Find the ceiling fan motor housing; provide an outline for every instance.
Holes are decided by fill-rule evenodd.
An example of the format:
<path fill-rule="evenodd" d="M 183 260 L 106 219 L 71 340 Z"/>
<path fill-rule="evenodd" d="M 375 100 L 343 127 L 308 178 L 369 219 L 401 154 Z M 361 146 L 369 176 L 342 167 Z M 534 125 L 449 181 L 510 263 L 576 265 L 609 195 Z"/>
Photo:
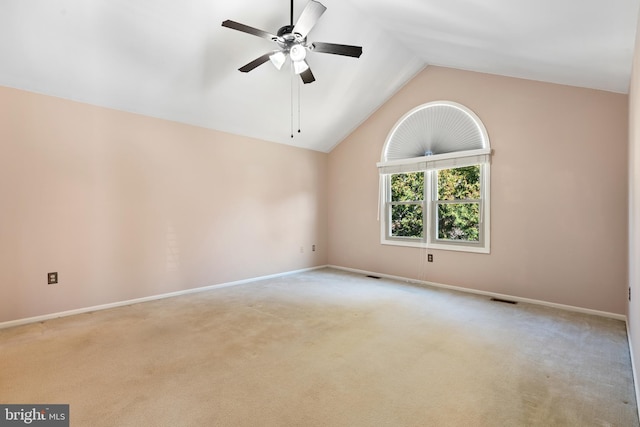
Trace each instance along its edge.
<path fill-rule="evenodd" d="M 294 26 L 292 25 L 287 25 L 282 27 L 278 30 L 277 35 L 279 37 L 283 37 L 288 34 L 293 34 Z"/>
<path fill-rule="evenodd" d="M 304 45 L 306 41 L 306 37 L 302 37 L 299 33 L 294 33 L 294 26 L 290 25 L 287 25 L 280 28 L 277 33 L 277 39 L 274 40 L 283 48 L 289 49 L 292 46 L 296 44 L 300 44 Z"/>

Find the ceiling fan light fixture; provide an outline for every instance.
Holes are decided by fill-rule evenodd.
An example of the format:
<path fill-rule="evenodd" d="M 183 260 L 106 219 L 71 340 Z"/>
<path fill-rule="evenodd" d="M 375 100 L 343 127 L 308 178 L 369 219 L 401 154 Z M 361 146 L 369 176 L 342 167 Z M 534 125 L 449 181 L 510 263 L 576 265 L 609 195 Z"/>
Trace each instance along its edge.
<path fill-rule="evenodd" d="M 296 75 L 298 75 L 304 72 L 309 69 L 309 65 L 303 60 L 299 61 L 293 61 L 294 71 Z"/>
<path fill-rule="evenodd" d="M 290 52 L 289 52 L 291 59 L 295 62 L 299 62 L 304 60 L 306 56 L 306 51 L 305 47 L 299 44 L 296 44 L 290 48 Z"/>
<path fill-rule="evenodd" d="M 273 65 L 279 70 L 281 69 L 284 64 L 286 60 L 286 55 L 282 52 L 277 52 L 270 56 L 269 57 L 269 58 Z"/>

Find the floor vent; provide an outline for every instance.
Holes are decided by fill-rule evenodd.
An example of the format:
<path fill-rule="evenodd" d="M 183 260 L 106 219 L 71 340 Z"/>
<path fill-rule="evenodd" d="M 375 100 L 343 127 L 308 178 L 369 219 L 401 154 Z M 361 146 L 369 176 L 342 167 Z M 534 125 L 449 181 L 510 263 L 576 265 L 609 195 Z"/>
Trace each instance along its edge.
<path fill-rule="evenodd" d="M 491 300 L 492 301 L 504 303 L 511 304 L 517 304 L 517 302 L 515 301 L 508 300 L 492 297 Z"/>
<path fill-rule="evenodd" d="M 380 279 L 381 277 L 373 275 L 368 275 L 365 277 L 376 279 Z"/>

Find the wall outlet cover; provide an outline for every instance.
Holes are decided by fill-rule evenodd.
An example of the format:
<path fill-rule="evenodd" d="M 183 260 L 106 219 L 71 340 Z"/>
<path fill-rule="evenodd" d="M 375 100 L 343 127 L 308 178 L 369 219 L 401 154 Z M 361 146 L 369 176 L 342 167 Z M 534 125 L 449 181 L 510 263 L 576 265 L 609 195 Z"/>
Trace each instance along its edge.
<path fill-rule="evenodd" d="M 52 272 L 47 274 L 48 280 L 48 284 L 57 284 L 58 282 L 58 273 L 56 272 Z"/>

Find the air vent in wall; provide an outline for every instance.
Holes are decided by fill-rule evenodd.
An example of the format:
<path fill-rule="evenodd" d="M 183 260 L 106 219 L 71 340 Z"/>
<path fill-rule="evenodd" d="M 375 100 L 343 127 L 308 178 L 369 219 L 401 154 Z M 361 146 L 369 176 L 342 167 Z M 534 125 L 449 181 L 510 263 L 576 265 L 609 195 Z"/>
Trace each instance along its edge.
<path fill-rule="evenodd" d="M 497 298 L 492 297 L 491 300 L 492 301 L 504 303 L 511 304 L 517 304 L 517 301 L 514 301 Z"/>

